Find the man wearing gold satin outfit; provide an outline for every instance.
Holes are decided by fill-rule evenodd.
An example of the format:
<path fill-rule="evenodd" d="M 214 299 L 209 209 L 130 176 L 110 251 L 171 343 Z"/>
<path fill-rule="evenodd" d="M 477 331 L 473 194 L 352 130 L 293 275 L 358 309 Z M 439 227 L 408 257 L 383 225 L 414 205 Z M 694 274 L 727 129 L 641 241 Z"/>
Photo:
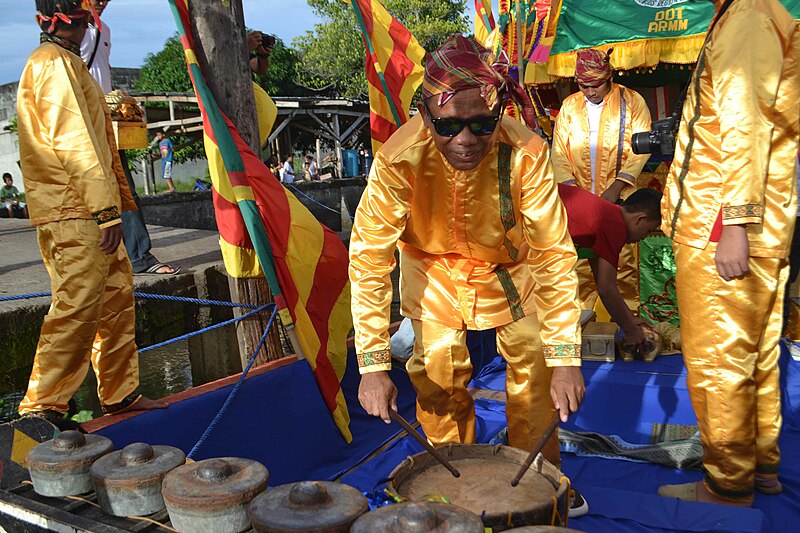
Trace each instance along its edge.
<path fill-rule="evenodd" d="M 527 124 L 535 124 L 533 109 L 523 90 L 507 74 L 507 61 L 496 59 L 477 42 L 459 35 L 451 38 L 427 58 L 420 113 L 403 125 L 376 154 L 366 190 L 357 211 L 350 244 L 350 273 L 356 345 L 361 376 L 359 400 L 367 412 L 389 422 L 388 408 L 395 409 L 397 391 L 387 374 L 391 366 L 388 332 L 395 247 L 400 251 L 402 313 L 411 319 L 417 342 L 406 369 L 417 392 L 417 417 L 432 443 L 475 442 L 475 413 L 472 399 L 466 388 L 472 374 L 465 330 L 497 329 L 497 347 L 508 363 L 506 386 L 510 445 L 530 450 L 558 409 L 562 420 L 578 409 L 584 390 L 580 368 L 579 306 L 576 299 L 575 252 L 550 164 L 547 144 L 519 122 L 501 116 L 504 100 L 511 97 L 520 105 Z M 554 434 L 544 449 L 545 458 L 559 465 L 558 439 Z"/>
<path fill-rule="evenodd" d="M 783 292 L 788 273 L 787 257 L 796 214 L 795 161 L 800 133 L 800 35 L 796 22 L 778 0 L 735 0 L 727 5 L 716 1 L 717 19 L 689 86 L 673 162 L 662 202 L 663 231 L 672 237 L 677 267 L 677 289 L 683 352 L 688 372 L 687 383 L 699 425 L 704 451 L 705 478 L 697 483 L 661 487 L 661 495 L 730 505 L 751 506 L 755 489 L 768 494 L 780 493 L 778 437 L 782 426 L 778 368 Z"/>
<path fill-rule="evenodd" d="M 563 102 L 556 121 L 552 152 L 553 169 L 558 182 L 573 184 L 613 202 L 626 198 L 635 190 L 637 179 L 650 155 L 634 155 L 631 146 L 631 138 L 634 133 L 650 131 L 651 117 L 646 102 L 637 92 L 613 82 L 608 52 L 592 49 L 578 51 L 575 76 L 580 91 L 567 97 Z M 617 280 L 620 291 L 629 308 L 636 310 L 639 306 L 638 275 L 638 248 L 636 244 L 627 244 L 621 253 Z M 584 309 L 593 309 L 598 297 L 597 287 L 587 261 L 579 260 L 577 269 L 581 304 Z"/>
<path fill-rule="evenodd" d="M 30 56 L 20 79 L 17 104 L 20 157 L 32 225 L 36 226 L 39 248 L 51 279 L 52 304 L 44 320 L 27 392 L 19 407 L 20 414 L 35 414 L 46 418 L 63 428 L 71 424 L 62 415 L 68 411 L 68 402 L 82 382 L 90 361 L 96 373 L 101 404 L 105 412 L 163 406 L 135 394 L 139 382 L 137 353 L 134 337 L 135 323 L 131 265 L 121 241 L 121 209 L 136 209 L 120 167 L 111 125 L 102 91 L 81 59 L 79 46 L 88 25 L 89 12 L 79 0 L 36 0 L 38 22 L 42 29 L 41 44 Z"/>

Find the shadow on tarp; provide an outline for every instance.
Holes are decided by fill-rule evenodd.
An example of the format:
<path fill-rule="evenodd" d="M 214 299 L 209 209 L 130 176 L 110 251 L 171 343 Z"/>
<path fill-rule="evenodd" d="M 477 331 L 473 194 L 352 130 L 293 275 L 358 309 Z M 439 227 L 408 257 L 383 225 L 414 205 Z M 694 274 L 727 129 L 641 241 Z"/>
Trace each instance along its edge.
<path fill-rule="evenodd" d="M 214 457 L 231 456 L 254 459 L 266 466 L 270 473 L 270 487 L 301 480 L 330 480 L 351 468 L 402 430 L 396 423 L 388 425 L 364 412 L 357 401 L 358 373 L 354 352 L 350 350 L 347 369 L 342 385 L 351 417 L 352 444 L 347 445 L 335 425 L 323 401 L 308 362 L 303 360 L 247 378 L 224 416 L 196 455 L 196 460 Z M 97 432 L 111 438 L 117 450 L 133 442 L 176 446 L 188 454 L 221 406 L 231 389 L 230 385 L 170 405 L 169 409 L 146 412 L 102 429 Z M 393 369 L 391 376 L 399 391 L 398 407 L 402 415 L 413 422 L 415 394 L 403 369 Z"/>

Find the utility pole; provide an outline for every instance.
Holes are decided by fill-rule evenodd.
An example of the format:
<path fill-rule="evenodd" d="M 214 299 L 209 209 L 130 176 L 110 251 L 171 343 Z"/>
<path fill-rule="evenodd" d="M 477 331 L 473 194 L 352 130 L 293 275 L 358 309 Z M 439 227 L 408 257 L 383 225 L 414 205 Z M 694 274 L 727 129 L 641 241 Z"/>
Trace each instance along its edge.
<path fill-rule="evenodd" d="M 199 64 L 206 77 L 206 81 L 220 108 L 237 128 L 242 138 L 255 153 L 260 156 L 260 143 L 254 95 L 248 54 L 242 0 L 192 0 L 189 4 L 191 30 L 195 38 L 195 50 Z M 242 303 L 262 305 L 273 300 L 265 278 L 229 278 L 232 298 Z M 255 350 L 266 326 L 271 312 L 263 312 L 241 322 L 237 331 L 241 358 L 244 365 Z M 265 347 L 256 359 L 256 364 L 284 357 L 276 319 Z M 237 317 L 247 311 L 236 310 Z"/>

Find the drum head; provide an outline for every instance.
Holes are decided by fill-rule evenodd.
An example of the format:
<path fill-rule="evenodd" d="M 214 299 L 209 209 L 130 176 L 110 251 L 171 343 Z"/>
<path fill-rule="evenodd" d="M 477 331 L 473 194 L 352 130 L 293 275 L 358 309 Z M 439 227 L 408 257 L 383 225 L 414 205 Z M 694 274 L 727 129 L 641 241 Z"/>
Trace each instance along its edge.
<path fill-rule="evenodd" d="M 431 497 L 444 497 L 452 503 L 482 517 L 485 525 L 490 527 L 550 524 L 554 516 L 565 518 L 568 482 L 554 466 L 543 459 L 540 455 L 515 488 L 510 485 L 528 455 L 521 450 L 503 446 L 479 445 L 453 445 L 440 448 L 451 463 L 461 474 L 459 478 L 453 477 L 451 473 L 426 453 L 416 455 L 407 459 L 396 468 L 392 475 L 393 480 L 389 487 L 402 497 L 411 501 L 425 500 Z M 557 525 L 561 525 L 564 520 L 555 520 Z"/>

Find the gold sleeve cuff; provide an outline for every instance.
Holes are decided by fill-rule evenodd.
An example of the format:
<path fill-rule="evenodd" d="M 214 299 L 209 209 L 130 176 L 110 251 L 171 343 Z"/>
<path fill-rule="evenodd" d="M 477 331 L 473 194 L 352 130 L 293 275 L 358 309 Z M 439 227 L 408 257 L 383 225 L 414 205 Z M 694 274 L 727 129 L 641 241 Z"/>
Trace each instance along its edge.
<path fill-rule="evenodd" d="M 556 345 L 544 346 L 543 350 L 547 367 L 574 366 L 581 366 L 580 345 L 574 344 L 568 344 L 564 345 Z"/>
<path fill-rule="evenodd" d="M 121 222 L 121 217 L 120 212 L 117 206 L 112 206 L 93 213 L 92 216 L 95 221 L 101 228 L 110 226 L 115 224 Z"/>
<path fill-rule="evenodd" d="M 616 178 L 616 179 L 621 181 L 631 186 L 636 186 L 636 178 L 626 173 L 619 173 Z"/>
<path fill-rule="evenodd" d="M 723 225 L 731 225 L 753 223 L 761 223 L 764 215 L 764 206 L 757 204 L 747 204 L 736 206 L 726 206 L 722 207 L 722 213 Z"/>
<path fill-rule="evenodd" d="M 390 350 L 382 350 L 356 354 L 360 373 L 366 373 L 391 369 L 391 354 Z"/>
<path fill-rule="evenodd" d="M 359 368 L 359 373 L 362 375 L 375 372 L 384 371 L 389 372 L 392 368 L 391 362 L 386 364 L 379 364 L 362 367 Z"/>

